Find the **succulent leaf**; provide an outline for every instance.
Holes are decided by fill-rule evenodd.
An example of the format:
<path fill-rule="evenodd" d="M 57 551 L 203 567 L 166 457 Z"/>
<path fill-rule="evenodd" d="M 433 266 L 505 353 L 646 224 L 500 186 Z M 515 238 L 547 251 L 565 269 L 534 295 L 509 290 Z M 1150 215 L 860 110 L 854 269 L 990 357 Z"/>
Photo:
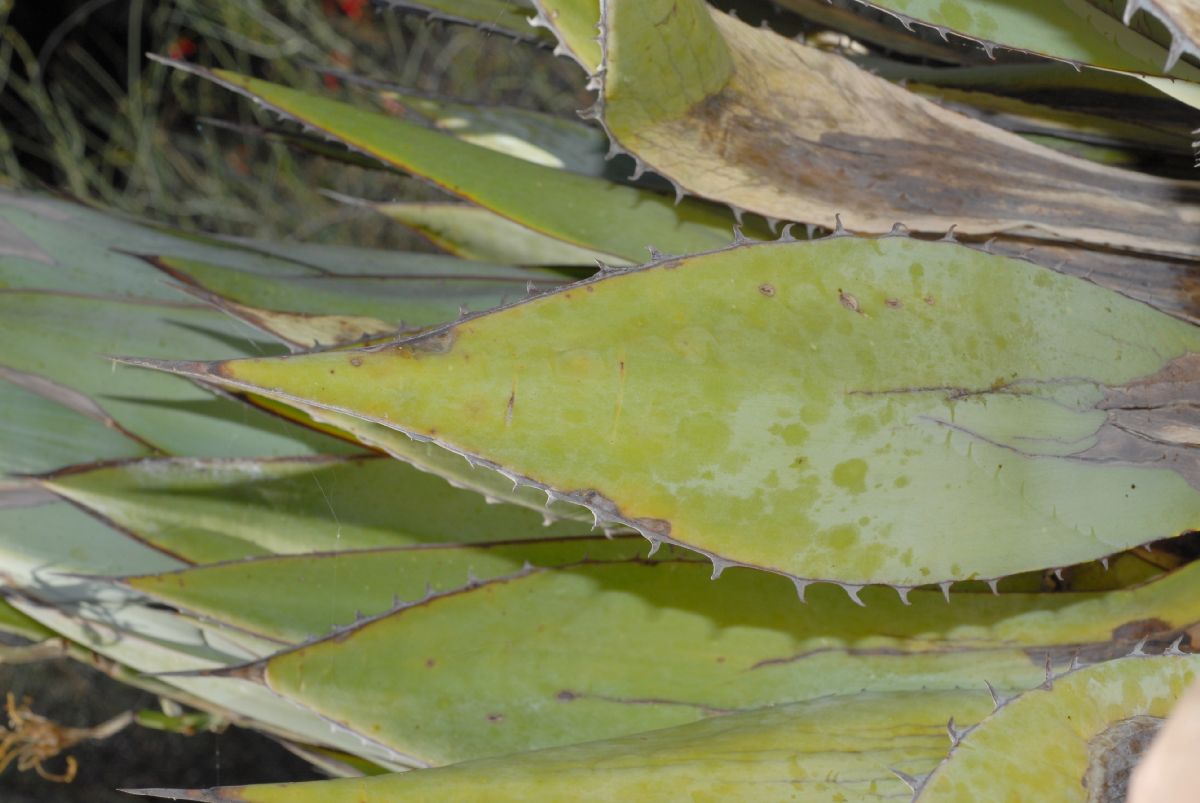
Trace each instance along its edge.
<path fill-rule="evenodd" d="M 466 204 L 426 202 L 395 202 L 370 205 L 378 212 L 417 231 L 443 250 L 467 259 L 503 262 L 520 265 L 573 265 L 594 267 L 598 261 L 620 266 L 629 265 L 628 261 L 614 258 L 604 253 L 571 245 L 538 233 L 481 207 Z"/>
<path fill-rule="evenodd" d="M 55 493 L 165 551 L 193 563 L 229 560 L 257 555 L 360 549 L 444 541 L 462 543 L 541 533 L 548 537 L 576 534 L 587 528 L 571 522 L 542 527 L 542 516 L 529 509 L 489 503 L 478 494 L 454 488 L 440 478 L 397 461 L 377 458 L 349 459 L 314 457 L 270 460 L 223 460 L 171 459 L 136 461 L 63 474 L 43 481 Z"/>
<path fill-rule="evenodd" d="M 423 12 L 434 18 L 471 25 L 483 30 L 497 32 L 516 39 L 537 42 L 546 42 L 545 33 L 529 25 L 528 20 L 532 13 L 531 5 L 524 0 L 384 0 L 387 4 L 395 7 Z"/>
<path fill-rule="evenodd" d="M 836 697 L 724 716 L 643 734 L 471 762 L 432 770 L 303 784 L 263 785 L 200 790 L 128 790 L 141 795 L 226 803 L 382 803 L 395 800 L 422 801 L 470 799 L 486 788 L 488 799 L 500 801 L 553 800 L 691 800 L 711 795 L 723 799 L 742 799 L 750 788 L 756 801 L 880 801 L 905 795 L 905 783 L 893 770 L 919 776 L 934 766 L 946 750 L 945 721 L 950 717 L 969 722 L 985 715 L 992 702 L 985 691 L 951 691 Z"/>
<path fill-rule="evenodd" d="M 539 20 L 557 38 L 560 50 L 555 52 L 570 56 L 591 76 L 601 64 L 602 54 L 597 40 L 599 13 L 599 0 L 532 0 L 539 13 Z"/>
<path fill-rule="evenodd" d="M 652 169 L 694 194 L 767 216 L 836 227 L 836 212 L 851 230 L 885 234 L 899 220 L 915 231 L 942 233 L 955 224 L 962 233 L 1011 233 L 1190 255 L 1200 254 L 1193 234 L 1200 219 L 1199 185 L 1151 177 L 1063 156 L 1005 131 L 955 114 L 866 72 L 840 56 L 811 48 L 709 9 L 701 0 L 655 0 L 651 3 L 614 0 L 605 3 L 605 65 L 601 72 L 603 121 L 614 140 Z M 644 81 L 647 74 L 668 77 Z"/>
<path fill-rule="evenodd" d="M 919 0 L 857 0 L 857 2 L 892 13 L 910 24 L 924 25 L 975 41 L 990 54 L 997 49 L 1009 49 L 1080 64 L 1134 73 L 1169 74 L 1194 81 L 1200 78 L 1200 70 L 1186 64 L 1177 64 L 1178 55 L 1169 59 L 1167 51 L 1145 36 L 1124 26 L 1086 0 L 1064 0 L 1051 4 L 1038 3 L 1034 0 L 974 0 L 970 3 Z M 1131 4 L 1135 8 L 1143 4 L 1134 0 Z M 1152 6 L 1155 0 L 1151 0 L 1143 5 Z"/>
<path fill-rule="evenodd" d="M 39 376 L 0 367 L 0 452 L 0 475 L 45 473 L 76 463 L 150 456 L 155 450 L 137 437 L 122 431 L 120 425 L 86 396 Z"/>
<path fill-rule="evenodd" d="M 377 95 L 386 107 L 400 106 L 421 118 L 428 120 L 431 126 L 460 140 L 549 167 L 565 169 L 585 175 L 604 176 L 609 172 L 605 155 L 607 144 L 603 132 L 580 121 L 512 107 L 475 105 L 443 98 L 420 95 L 400 88 L 380 87 Z"/>
<path fill-rule="evenodd" d="M 154 364 L 195 378 L 355 416 L 434 442 L 593 511 L 597 518 L 633 526 L 653 541 L 686 544 L 724 563 L 751 565 L 806 579 L 913 586 L 1074 564 L 1197 527 L 1200 506 L 1194 457 L 1186 445 L 1191 407 L 1172 406 L 1173 395 L 1192 387 L 1200 337 L 1195 328 L 1078 279 L 949 243 L 836 237 L 814 242 L 746 245 L 612 274 L 387 346 L 354 351 L 218 363 Z"/>
<path fill-rule="evenodd" d="M 906 603 L 890 589 L 862 589 L 863 608 L 836 587 L 809 588 L 807 605 L 800 606 L 788 581 L 733 569 L 713 585 L 707 564 L 680 554 L 630 557 L 629 543 L 589 545 L 580 541 L 373 552 L 380 565 L 359 588 L 351 570 L 364 556 L 323 556 L 279 558 L 128 580 L 132 586 L 191 611 L 290 639 L 326 623 L 346 622 L 351 601 L 379 614 L 334 630 L 332 635 L 224 674 L 252 679 L 348 728 L 433 765 L 648 730 L 761 706 L 847 693 L 992 687 L 1006 694 L 1040 684 L 1047 664 L 1062 672 L 1075 660 L 1100 661 L 1126 655 L 1140 643 L 1159 652 L 1177 639 L 1187 642 L 1200 614 L 1193 592 L 1198 570 L 1193 565 L 1139 588 L 1107 593 L 953 594 L 948 605 L 939 590 L 915 590 Z M 286 628 L 292 609 L 285 601 L 295 578 L 308 569 L 314 595 L 336 595 L 342 608 L 300 614 L 303 627 Z M 479 565 L 478 580 L 461 588 L 413 599 L 410 592 L 428 575 L 438 584 L 467 576 Z M 237 588 L 256 564 L 265 566 L 262 589 Z M 388 566 L 401 601 L 388 606 Z M 500 573 L 519 565 L 523 553 L 532 563 L 508 576 Z M 555 566 L 588 549 L 586 561 Z M 476 680 L 485 667 L 490 679 L 482 687 Z"/>
<path fill-rule="evenodd" d="M 1131 657 L 1073 671 L 1002 705 L 996 712 L 968 732 L 926 782 L 916 800 L 922 803 L 976 799 L 1014 799 L 1033 797 L 1065 802 L 1124 799 L 1124 787 L 1129 771 L 1173 705 L 1197 676 L 1200 656 L 1167 655 Z"/>
<path fill-rule="evenodd" d="M 558 240 L 629 260 L 643 259 L 648 245 L 674 253 L 716 248 L 729 242 L 730 217 L 718 209 L 693 200 L 676 205 L 670 197 L 540 165 L 476 146 L 403 120 L 237 74 L 174 64 L 232 89 L 389 164 L 433 182 L 449 192 Z"/>

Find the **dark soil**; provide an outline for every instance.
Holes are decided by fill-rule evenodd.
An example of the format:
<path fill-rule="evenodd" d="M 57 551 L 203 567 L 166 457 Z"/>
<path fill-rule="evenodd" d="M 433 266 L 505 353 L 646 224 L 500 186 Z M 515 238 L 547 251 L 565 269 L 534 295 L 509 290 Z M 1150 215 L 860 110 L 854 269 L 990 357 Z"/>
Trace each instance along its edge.
<path fill-rule="evenodd" d="M 188 736 L 131 726 L 107 741 L 82 743 L 68 752 L 78 760 L 79 770 L 73 784 L 57 784 L 42 779 L 33 771 L 21 773 L 12 765 L 0 777 L 0 802 L 9 803 L 130 803 L 144 799 L 117 793 L 116 788 L 161 787 L 201 788 L 220 785 L 318 779 L 322 777 L 314 768 L 270 739 L 254 732 L 232 727 L 222 733 L 204 733 Z M 7 691 L 30 698 L 33 712 L 68 726 L 94 726 L 126 710 L 158 709 L 157 698 L 114 681 L 102 674 L 67 658 L 32 664 L 0 665 L 0 702 Z M 65 767 L 62 756 L 46 763 L 52 773 Z M 7 717 L 0 716 L 0 724 L 7 724 Z"/>

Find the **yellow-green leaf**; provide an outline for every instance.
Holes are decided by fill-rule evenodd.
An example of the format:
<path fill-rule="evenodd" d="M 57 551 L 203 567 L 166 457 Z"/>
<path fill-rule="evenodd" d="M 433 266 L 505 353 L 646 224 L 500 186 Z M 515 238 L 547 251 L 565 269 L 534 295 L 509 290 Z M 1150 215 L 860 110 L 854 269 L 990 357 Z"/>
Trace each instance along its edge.
<path fill-rule="evenodd" d="M 593 511 L 598 518 L 636 527 L 651 540 L 686 545 L 710 555 L 717 567 L 741 563 L 808 579 L 914 586 L 1079 563 L 1200 526 L 1200 509 L 1192 409 L 1173 402 L 1196 385 L 1200 334 L 1196 328 L 1079 279 L 949 243 L 837 237 L 815 242 L 748 245 L 607 275 L 403 341 L 371 349 L 218 363 L 147 363 L 209 381 L 359 417 L 424 438 Z"/>

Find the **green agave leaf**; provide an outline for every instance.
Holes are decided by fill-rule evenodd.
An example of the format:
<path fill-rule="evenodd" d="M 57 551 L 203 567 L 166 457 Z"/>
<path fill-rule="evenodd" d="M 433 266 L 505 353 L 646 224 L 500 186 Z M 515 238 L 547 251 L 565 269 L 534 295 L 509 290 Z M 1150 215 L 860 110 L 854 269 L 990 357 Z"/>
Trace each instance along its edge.
<path fill-rule="evenodd" d="M 951 595 L 949 606 L 939 590 L 914 590 L 909 607 L 887 589 L 863 590 L 865 609 L 829 585 L 811 589 L 807 605 L 799 605 L 787 580 L 735 569 L 714 585 L 701 561 L 674 557 L 607 560 L 618 551 L 610 546 L 580 565 L 544 569 L 535 564 L 518 572 L 398 606 L 323 639 L 226 672 L 265 683 L 271 690 L 398 751 L 435 765 L 660 728 L 759 706 L 858 692 L 992 687 L 1007 691 L 1030 688 L 1043 680 L 1046 663 L 1064 669 L 1075 656 L 1093 662 L 1127 654 L 1145 637 L 1160 648 L 1189 633 L 1200 617 L 1195 565 L 1138 589 L 1103 593 Z M 219 617 L 229 617 L 240 602 L 261 601 L 285 617 L 283 575 L 275 592 L 228 596 L 232 578 L 199 570 L 159 578 L 154 594 L 175 602 L 183 593 Z M 463 547 L 457 550 L 410 550 L 377 557 L 394 565 L 396 577 L 421 577 L 433 565 L 435 581 L 457 560 L 457 578 L 477 564 L 492 572 L 492 553 Z M 326 568 L 322 589 L 379 607 L 387 587 L 350 592 L 351 579 L 333 582 L 333 568 Z M 172 579 L 192 584 L 190 593 L 172 587 Z M 513 545 L 502 545 L 512 562 L 521 554 Z M 341 557 L 313 557 L 345 567 Z M 207 590 L 198 586 L 209 578 L 222 581 Z M 539 544 L 543 558 L 556 548 Z"/>
<path fill-rule="evenodd" d="M 607 254 L 574 246 L 538 233 L 485 209 L 467 204 L 451 203 L 394 202 L 369 205 L 376 211 L 420 233 L 438 247 L 466 259 L 504 262 L 523 265 L 574 265 L 594 267 L 598 260 L 624 266 L 630 264 L 627 260 L 614 260 Z"/>
<path fill-rule="evenodd" d="M 389 427 L 339 412 L 290 400 L 286 403 L 265 396 L 240 394 L 250 403 L 298 422 L 358 442 L 446 480 L 452 487 L 468 489 L 482 495 L 485 499 L 509 503 L 539 511 L 545 525 L 560 519 L 594 522 L 592 515 L 576 505 L 555 500 L 542 490 L 526 485 L 521 487 L 507 477 L 426 440 L 419 440 Z"/>
<path fill-rule="evenodd" d="M 465 142 L 546 166 L 593 176 L 604 176 L 609 173 L 609 164 L 605 157 L 608 145 L 603 132 L 580 121 L 514 107 L 475 105 L 416 93 L 393 87 L 379 90 L 378 96 L 386 108 L 393 110 L 397 105 L 407 112 L 426 119 L 435 128 Z M 533 17 L 531 8 L 526 16 Z"/>
<path fill-rule="evenodd" d="M 545 538 L 540 540 L 482 543 L 470 549 L 448 544 L 417 548 L 396 548 L 259 558 L 208 565 L 175 572 L 125 578 L 127 586 L 192 613 L 266 637 L 296 643 L 328 634 L 332 628 L 349 626 L 364 616 L 388 611 L 404 600 L 419 600 L 428 594 L 459 590 L 473 582 L 485 581 L 518 573 L 528 564 L 542 567 L 578 564 L 586 560 L 631 560 L 643 556 L 646 547 L 641 539 L 629 535 L 610 540 L 599 537 Z M 298 586 L 309 590 L 302 598 L 293 593 Z"/>
<path fill-rule="evenodd" d="M 0 507 L 0 562 L 4 567 L 5 585 L 43 588 L 53 581 L 67 583 L 61 577 L 73 572 L 86 572 L 90 575 L 110 576 L 171 571 L 185 566 L 182 562 L 145 544 L 128 534 L 109 527 L 64 501 L 22 507 Z"/>
<path fill-rule="evenodd" d="M 730 217 L 723 210 L 691 200 L 677 204 L 659 194 L 535 164 L 488 150 L 403 120 L 232 73 L 206 70 L 174 62 L 164 62 L 212 80 L 396 167 L 426 179 L 456 195 L 532 229 L 571 244 L 629 260 L 643 259 L 648 246 L 675 253 L 718 247 L 729 241 Z"/>
<path fill-rule="evenodd" d="M 1174 704 L 1198 675 L 1200 657 L 1176 654 L 1157 657 L 1132 657 L 1074 671 L 1004 704 L 982 723 L 957 737 L 951 754 L 924 783 L 916 799 L 922 803 L 979 799 L 1039 799 L 1082 802 L 1123 798 L 1127 773 Z"/>
<path fill-rule="evenodd" d="M 853 0 L 775 0 L 779 6 L 812 21 L 829 30 L 843 33 L 860 42 L 874 43 L 888 51 L 951 64 L 976 61 L 983 55 L 974 47 L 966 47 L 961 40 L 944 40 L 937 36 L 921 35 L 925 32 L 907 28 L 893 15 L 864 6 Z"/>
<path fill-rule="evenodd" d="M 120 423 L 122 430 L 144 446 L 162 452 L 203 456 L 276 456 L 328 451 L 347 453 L 354 448 L 320 434 L 304 430 L 184 382 L 168 381 L 117 365 L 108 355 L 148 350 L 164 355 L 191 351 L 228 356 L 267 352 L 272 349 L 247 337 L 244 327 L 217 311 L 184 304 L 114 299 L 50 292 L 0 291 L 0 318 L 11 335 L 6 337 L 0 368 L 36 376 L 75 398 L 91 399 L 94 413 Z"/>
<path fill-rule="evenodd" d="M 1062 62 L 1042 62 L 950 68 L 921 66 L 873 56 L 849 56 L 855 63 L 888 80 L 957 88 L 1007 96 L 1064 111 L 1089 114 L 1122 121 L 1127 124 L 1147 125 L 1172 135 L 1184 136 L 1195 127 L 1195 110 L 1174 97 L 1183 88 L 1192 86 L 1191 82 L 1168 82 L 1167 92 L 1157 88 L 1158 79 L 1098 70 L 1077 70 Z"/>
<path fill-rule="evenodd" d="M 181 290 L 228 314 L 234 318 L 274 338 L 294 351 L 303 351 L 319 347 L 336 347 L 377 341 L 385 336 L 396 337 L 401 331 L 410 334 L 421 328 L 400 329 L 398 325 L 374 318 L 349 315 L 325 315 L 298 313 L 254 307 L 233 301 L 198 287 L 185 285 Z"/>
<path fill-rule="evenodd" d="M 148 456 L 155 452 L 151 447 L 121 430 L 119 425 L 87 397 L 41 377 L 0 367 L 0 455 L 0 475 L 44 473 L 77 463 Z"/>
<path fill-rule="evenodd" d="M 1128 25 L 1139 10 L 1145 11 L 1156 19 L 1166 28 L 1170 41 L 1169 47 L 1168 64 L 1176 62 L 1185 54 L 1195 57 L 1200 56 L 1200 12 L 1195 5 L 1181 0 L 1126 0 L 1123 9 L 1123 21 Z"/>
<path fill-rule="evenodd" d="M 139 608 L 138 613 L 166 618 L 173 627 L 153 635 L 114 625 L 106 616 L 121 607 L 99 608 L 95 618 L 68 614 L 65 610 L 17 601 L 20 609 L 54 631 L 135 672 L 153 675 L 202 669 L 219 665 L 214 651 L 206 647 L 212 632 L 203 633 L 181 617 L 172 617 L 164 612 Z M 265 691 L 261 686 L 233 678 L 162 676 L 161 680 L 206 704 L 218 708 L 227 720 L 291 740 L 325 746 L 362 756 L 391 769 L 418 766 L 391 750 L 335 727 L 319 717 Z M 180 640 L 189 635 L 196 639 L 197 648 L 185 649 Z"/>
<path fill-rule="evenodd" d="M 955 225 L 966 234 L 1005 232 L 1189 255 L 1200 253 L 1193 233 L 1200 222 L 1199 185 L 1152 177 L 1071 158 L 1027 142 L 1013 134 L 957 115 L 864 71 L 834 53 L 822 52 L 711 10 L 700 0 L 610 1 L 605 5 L 605 65 L 599 74 L 603 97 L 595 108 L 615 142 L 687 191 L 770 217 L 835 226 L 838 211 L 851 229 L 883 233 L 898 221 L 925 232 L 942 232 Z"/>
<path fill-rule="evenodd" d="M 393 460 L 376 458 L 346 459 L 309 457 L 271 460 L 199 460 L 188 458 L 136 461 L 54 476 L 43 483 L 54 492 L 164 550 L 190 562 L 209 562 L 257 555 L 356 549 L 442 541 L 470 542 L 543 533 L 548 537 L 580 533 L 579 524 L 560 523 L 542 529 L 542 516 L 528 509 L 491 503 L 474 493 L 454 488 L 440 478 Z"/>
<path fill-rule="evenodd" d="M 16 608 L 3 597 L 0 597 L 0 632 L 21 637 L 36 642 L 55 637 L 56 633 L 42 625 Z"/>
<path fill-rule="evenodd" d="M 1140 254 L 1116 250 L 1080 248 L 1072 245 L 1015 238 L 1000 237 L 991 239 L 980 247 L 992 253 L 1022 258 L 1051 269 L 1084 279 L 1146 304 L 1167 314 L 1193 324 L 1200 323 L 1200 297 L 1197 293 L 1197 273 L 1200 269 L 1200 260 Z"/>
<path fill-rule="evenodd" d="M 1196 383 L 1198 329 L 1078 279 L 949 243 L 836 237 L 816 242 L 745 245 L 608 275 L 387 346 L 354 351 L 215 363 L 143 363 L 212 382 L 351 415 L 426 439 L 593 511 L 597 518 L 637 528 L 652 541 L 676 543 L 708 553 L 717 567 L 743 563 L 805 579 L 912 586 L 1074 564 L 1196 528 L 1200 513 L 1195 457 L 1187 448 L 1190 409 L 1171 406 Z"/>
<path fill-rule="evenodd" d="M 186 258 L 215 260 L 262 273 L 289 272 L 312 273 L 314 269 L 209 239 L 157 229 L 75 203 L 51 198 L 0 191 L 0 289 L 49 291 L 175 303 L 180 300 L 178 292 L 161 281 L 161 275 L 149 265 L 127 252 L 167 253 Z"/>
<path fill-rule="evenodd" d="M 464 307 L 480 311 L 523 296 L 528 285 L 541 291 L 566 283 L 562 275 L 545 269 L 511 268 L 458 260 L 442 264 L 443 270 L 392 274 L 265 276 L 193 260 L 155 256 L 154 264 L 177 280 L 240 304 L 275 311 L 327 316 L 336 315 L 370 319 L 392 330 L 406 326 L 417 327 L 454 320 Z"/>
<path fill-rule="evenodd" d="M 264 654 L 243 649 L 250 637 L 241 637 L 238 644 L 171 612 L 151 609 L 141 604 L 141 598 L 108 583 L 80 578 L 75 572 L 97 577 L 170 571 L 184 564 L 63 502 L 26 507 L 0 508 L 0 563 L 4 568 L 8 604 L 43 627 L 137 672 L 150 673 L 214 668 L 247 655 Z M 378 749 L 340 731 L 332 731 L 325 721 L 244 681 L 213 677 L 169 678 L 170 684 L 230 713 L 231 721 L 242 722 L 294 739 L 348 749 L 385 760 L 394 768 L 400 763 L 393 751 Z M 24 598 L 25 588 L 39 603 Z"/>
<path fill-rule="evenodd" d="M 1200 70 L 1178 60 L 1186 43 L 1186 37 L 1173 43 L 1170 53 L 1148 38 L 1126 27 L 1086 0 L 1063 0 L 1051 4 L 1039 3 L 1034 0 L 976 0 L 970 3 L 926 0 L 857 0 L 865 5 L 886 11 L 909 23 L 932 26 L 942 32 L 976 40 L 989 54 L 996 48 L 1010 49 L 1084 65 L 1135 73 L 1167 74 L 1191 80 L 1200 79 Z M 1142 4 L 1136 1 L 1127 6 L 1127 18 Z M 1144 5 L 1153 6 L 1156 0 L 1151 0 Z"/>
<path fill-rule="evenodd" d="M 602 53 L 597 37 L 600 14 L 600 0 L 532 0 L 538 12 L 536 19 L 539 25 L 553 33 L 559 44 L 555 52 L 571 57 L 591 75 L 601 65 Z"/>
<path fill-rule="evenodd" d="M 473 799 L 485 788 L 488 800 L 737 800 L 752 794 L 755 800 L 826 801 L 877 801 L 905 796 L 906 786 L 893 770 L 918 775 L 936 763 L 946 751 L 945 720 L 976 721 L 992 705 L 986 693 L 955 691 L 837 697 L 719 717 L 678 727 L 624 737 L 460 764 L 443 768 L 358 779 L 191 790 L 159 789 L 125 790 L 142 795 L 226 803 L 371 803 Z"/>
<path fill-rule="evenodd" d="M 1049 135 L 1082 142 L 1142 149 L 1164 154 L 1185 155 L 1189 166 L 1191 162 L 1190 132 L 1185 128 L 1174 128 L 1148 123 L 1128 122 L 1111 116 L 1064 110 L 1052 106 L 1027 102 L 1019 99 L 977 91 L 967 91 L 909 82 L 905 85 L 911 91 L 934 100 L 945 106 L 1019 133 Z"/>
<path fill-rule="evenodd" d="M 517 39 L 538 42 L 549 42 L 543 33 L 529 24 L 529 19 L 532 15 L 532 9 L 526 0 L 384 0 L 390 5 L 401 8 L 417 10 L 428 14 L 435 18 L 468 24 L 484 30 L 500 33 Z"/>

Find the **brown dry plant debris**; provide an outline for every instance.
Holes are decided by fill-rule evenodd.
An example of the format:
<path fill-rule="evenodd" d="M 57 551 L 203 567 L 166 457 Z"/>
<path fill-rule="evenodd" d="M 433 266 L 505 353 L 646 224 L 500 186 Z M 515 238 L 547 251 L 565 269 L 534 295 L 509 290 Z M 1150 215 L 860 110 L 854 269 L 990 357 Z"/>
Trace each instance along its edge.
<path fill-rule="evenodd" d="M 92 728 L 78 728 L 63 726 L 32 712 L 29 698 L 23 698 L 19 706 L 13 693 L 7 692 L 5 708 L 8 719 L 8 727 L 0 727 L 0 773 L 4 772 L 15 760 L 18 771 L 35 770 L 40 777 L 52 782 L 69 783 L 74 779 L 78 769 L 77 760 L 72 756 L 65 756 L 65 770 L 57 773 L 46 769 L 43 763 L 85 740 L 103 740 L 119 732 L 133 721 L 131 712 L 124 712 Z"/>

